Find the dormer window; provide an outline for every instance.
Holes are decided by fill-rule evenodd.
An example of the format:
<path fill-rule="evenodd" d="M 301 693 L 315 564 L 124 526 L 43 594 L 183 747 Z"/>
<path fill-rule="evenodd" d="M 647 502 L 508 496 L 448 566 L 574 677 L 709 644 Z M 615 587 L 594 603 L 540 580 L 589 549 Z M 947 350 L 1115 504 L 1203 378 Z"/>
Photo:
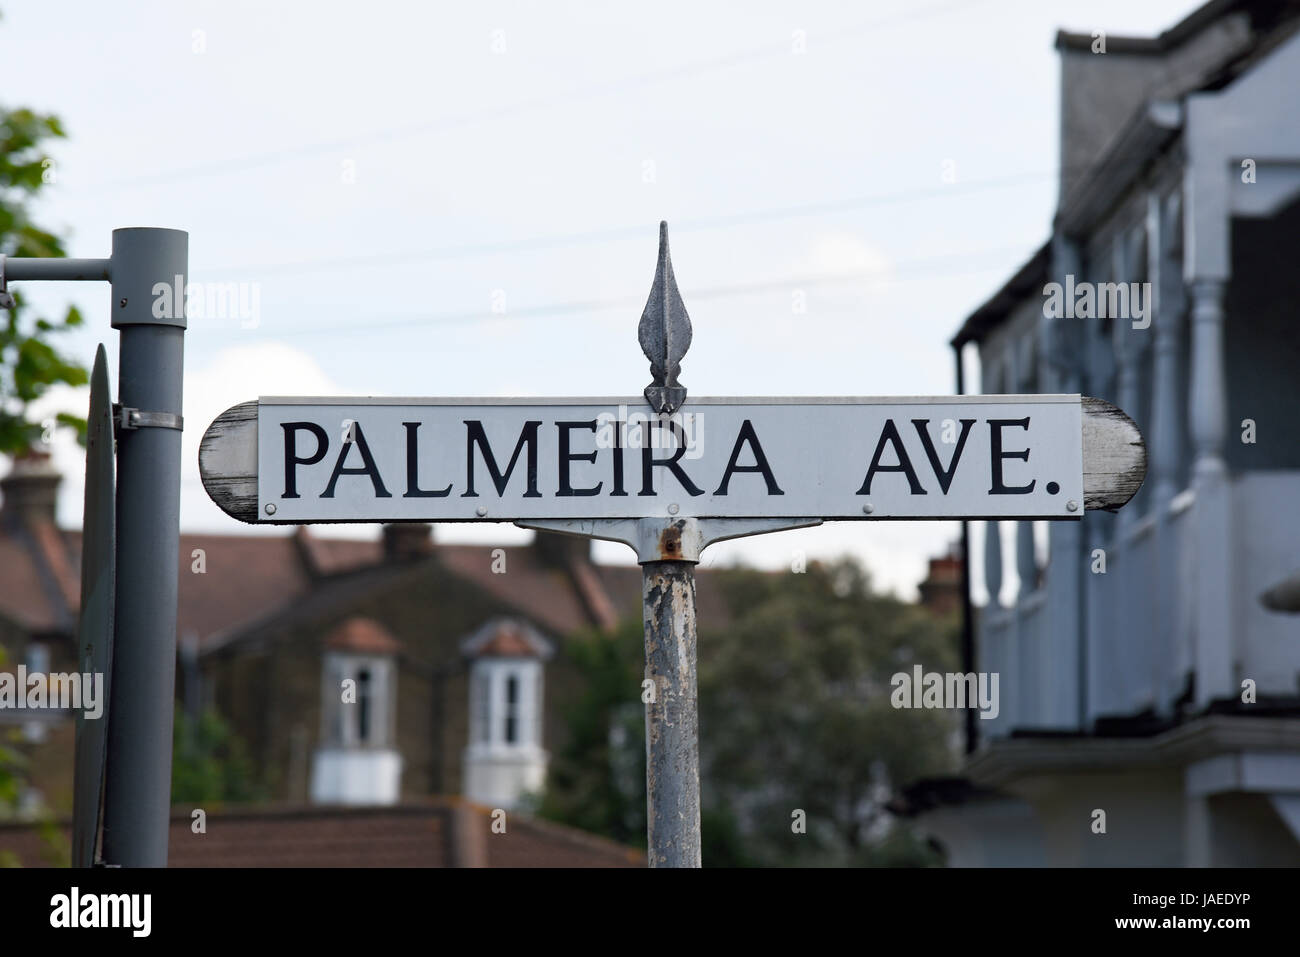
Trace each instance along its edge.
<path fill-rule="evenodd" d="M 313 764 L 312 797 L 317 803 L 392 804 L 399 798 L 401 758 L 394 748 L 397 682 L 396 661 L 400 646 L 379 622 L 354 616 L 340 624 L 325 637 L 321 673 L 321 738 Z"/>
<path fill-rule="evenodd" d="M 387 656 L 363 655 L 329 650 L 324 657 L 322 672 L 322 742 L 328 746 L 349 748 L 388 747 L 393 739 L 393 720 L 395 716 L 395 676 L 393 659 Z"/>
<path fill-rule="evenodd" d="M 547 756 L 542 747 L 543 661 L 552 654 L 551 644 L 527 623 L 508 619 L 498 619 L 490 622 L 461 644 L 469 660 L 469 740 L 465 755 L 465 794 L 469 799 L 504 807 L 512 807 L 525 792 L 539 789 L 544 778 Z"/>
<path fill-rule="evenodd" d="M 492 656 L 475 660 L 470 666 L 470 745 L 482 748 L 505 749 L 540 745 L 541 665 L 537 659 L 509 659 Z"/>

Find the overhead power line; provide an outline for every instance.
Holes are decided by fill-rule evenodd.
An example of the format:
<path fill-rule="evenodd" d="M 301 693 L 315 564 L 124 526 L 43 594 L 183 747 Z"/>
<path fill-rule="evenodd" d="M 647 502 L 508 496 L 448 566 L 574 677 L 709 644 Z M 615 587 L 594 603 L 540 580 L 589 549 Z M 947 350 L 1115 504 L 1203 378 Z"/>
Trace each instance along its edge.
<path fill-rule="evenodd" d="M 552 96 L 533 97 L 497 108 L 453 114 L 418 123 L 392 127 L 357 136 L 339 138 L 188 166 L 153 174 L 88 185 L 84 192 L 117 191 L 163 185 L 190 179 L 244 172 L 293 159 L 352 150 L 372 144 L 390 142 L 523 114 L 569 102 L 621 93 L 684 77 L 716 72 L 759 60 L 791 55 L 791 43 L 786 41 L 660 70 L 634 75 L 608 83 L 584 85 Z M 815 37 L 817 46 L 832 46 L 870 31 L 876 31 L 960 10 L 964 11 L 988 0 L 957 0 L 953 2 L 893 16 L 879 18 Z"/>
<path fill-rule="evenodd" d="M 464 243 L 422 250 L 318 258 L 277 263 L 257 263 L 194 269 L 194 275 L 288 275 L 356 268 L 397 266 L 420 262 L 456 259 L 510 252 L 525 252 L 623 240 L 645 238 L 647 227 L 644 222 L 633 225 L 547 236 L 479 243 Z M 966 195 L 1017 187 L 1054 178 L 1057 171 L 1042 171 L 975 181 L 811 203 L 672 222 L 673 233 L 722 229 L 762 222 L 777 221 L 956 195 Z"/>
<path fill-rule="evenodd" d="M 937 279 L 982 272 L 995 268 L 995 264 L 975 265 L 970 262 L 973 257 L 1005 256 L 1012 253 L 1027 254 L 1022 246 L 1004 246 L 902 261 L 893 264 L 885 274 L 857 271 L 751 282 L 683 291 L 684 297 L 691 302 L 758 294 L 765 292 L 861 283 L 886 283 Z M 378 329 L 436 326 L 543 317 L 570 317 L 616 309 L 638 310 L 644 306 L 644 295 L 594 300 L 577 300 L 533 305 L 501 312 L 483 311 L 453 311 L 420 315 L 399 316 L 355 322 L 344 325 L 281 326 L 259 325 L 264 333 L 309 338 L 345 335 L 367 335 Z M 229 332 L 229 327 L 193 325 L 190 333 Z M 966 263 L 955 268 L 939 269 L 933 268 L 946 263 Z"/>

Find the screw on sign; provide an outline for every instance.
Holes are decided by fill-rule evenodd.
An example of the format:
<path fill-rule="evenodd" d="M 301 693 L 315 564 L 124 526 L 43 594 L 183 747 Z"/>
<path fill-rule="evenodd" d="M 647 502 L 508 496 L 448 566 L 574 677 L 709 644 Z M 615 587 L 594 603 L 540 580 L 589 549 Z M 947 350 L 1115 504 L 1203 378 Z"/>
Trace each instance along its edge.
<path fill-rule="evenodd" d="M 647 675 L 656 688 L 646 708 L 649 857 L 652 866 L 700 866 L 694 565 L 711 542 L 839 520 L 1081 519 L 1086 509 L 1117 510 L 1135 494 L 1146 473 L 1143 437 L 1125 413 L 1101 400 L 1075 395 L 784 398 L 691 398 L 677 377 L 693 331 L 671 267 L 666 224 L 661 224 L 657 269 L 637 334 L 653 376 L 642 397 L 570 397 L 553 399 L 264 397 L 228 409 L 210 425 L 200 445 L 200 470 L 209 496 L 228 514 L 244 522 L 267 524 L 411 521 L 496 521 L 628 544 L 642 565 Z M 349 421 L 348 441 L 336 440 L 339 421 Z"/>

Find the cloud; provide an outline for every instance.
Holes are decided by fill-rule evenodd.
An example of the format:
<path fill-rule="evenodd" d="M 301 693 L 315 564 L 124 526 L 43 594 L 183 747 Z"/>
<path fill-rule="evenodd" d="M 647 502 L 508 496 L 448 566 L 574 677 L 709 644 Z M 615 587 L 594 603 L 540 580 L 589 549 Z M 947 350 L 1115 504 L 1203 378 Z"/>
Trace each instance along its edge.
<path fill-rule="evenodd" d="M 252 530 L 229 518 L 211 502 L 202 486 L 198 468 L 198 449 L 201 438 L 212 421 L 229 407 L 265 395 L 350 395 L 326 375 L 311 355 L 279 341 L 230 347 L 219 351 L 203 366 L 186 370 L 184 404 L 185 426 L 182 450 L 181 525 L 184 530 L 208 530 L 239 534 Z"/>
<path fill-rule="evenodd" d="M 80 528 L 82 522 L 85 455 L 70 429 L 60 427 L 53 432 L 49 448 L 55 465 L 64 476 L 60 488 L 57 515 L 61 525 Z M 28 406 L 27 416 L 30 421 L 45 422 L 61 411 L 84 417 L 88 412 L 90 390 L 88 386 L 72 387 L 65 385 L 54 385 L 42 397 Z M 10 461 L 6 456 L 0 474 L 5 474 L 9 471 Z"/>
<path fill-rule="evenodd" d="M 185 377 L 183 408 L 185 423 L 182 441 L 181 490 L 181 528 L 241 533 L 251 530 L 237 524 L 212 504 L 202 486 L 197 463 L 199 442 L 206 428 L 225 408 L 265 395 L 340 395 L 348 393 L 331 380 L 309 354 L 282 343 L 270 342 L 224 349 L 207 358 L 191 351 Z M 63 474 L 57 517 L 63 527 L 79 528 L 82 523 L 85 457 L 69 430 L 61 429 L 55 432 L 50 448 L 55 464 Z M 89 387 L 55 386 L 29 407 L 29 416 L 38 422 L 63 411 L 85 416 L 89 401 Z M 115 375 L 110 374 L 111 388 L 116 393 Z"/>
<path fill-rule="evenodd" d="M 893 264 L 891 259 L 881 250 L 854 234 L 846 232 L 824 233 L 816 238 L 806 253 L 797 260 L 792 271 L 797 275 L 836 275 L 852 273 L 881 282 L 888 282 L 893 277 Z"/>

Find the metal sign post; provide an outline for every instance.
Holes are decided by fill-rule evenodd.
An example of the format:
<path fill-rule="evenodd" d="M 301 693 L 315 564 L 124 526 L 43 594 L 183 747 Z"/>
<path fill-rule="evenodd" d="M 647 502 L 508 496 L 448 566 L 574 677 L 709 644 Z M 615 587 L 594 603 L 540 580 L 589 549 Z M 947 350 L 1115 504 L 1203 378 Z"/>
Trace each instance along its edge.
<path fill-rule="evenodd" d="M 32 280 L 112 282 L 111 325 L 120 331 L 118 404 L 113 406 L 117 446 L 115 598 L 107 613 L 115 618 L 111 676 L 105 676 L 109 692 L 107 752 L 104 762 L 103 862 L 114 867 L 166 866 L 170 809 L 178 567 L 184 299 L 188 269 L 188 234 L 175 229 L 125 228 L 114 230 L 109 259 L 0 259 L 0 297 L 7 281 Z M 85 591 L 81 596 L 83 615 L 106 613 Z M 94 787 L 90 781 L 77 781 L 77 793 Z M 180 291 L 160 300 L 156 288 Z"/>
<path fill-rule="evenodd" d="M 1131 420 L 1108 402 L 1076 395 L 691 399 L 677 377 L 693 331 L 673 274 L 665 224 L 661 224 L 657 269 L 637 335 L 654 377 L 641 398 L 483 399 L 418 399 L 266 397 L 234 406 L 212 422 L 200 444 L 200 470 L 207 493 L 229 516 L 254 524 L 405 521 L 509 521 L 525 527 L 626 543 L 642 565 L 646 659 L 647 782 L 650 865 L 700 866 L 694 565 L 705 547 L 716 541 L 841 520 L 981 518 L 1079 520 L 1087 509 L 1118 509 L 1134 495 L 1146 474 L 1144 442 Z"/>
<path fill-rule="evenodd" d="M 166 866 L 170 816 L 178 585 L 179 503 L 183 383 L 184 293 L 188 268 L 188 234 L 177 230 L 121 228 L 113 233 L 112 276 L 113 327 L 120 330 L 118 448 L 118 571 L 112 701 L 105 794 L 103 858 L 107 863 L 127 867 Z M 158 283 L 183 291 L 172 298 L 171 310 L 155 308 Z"/>

